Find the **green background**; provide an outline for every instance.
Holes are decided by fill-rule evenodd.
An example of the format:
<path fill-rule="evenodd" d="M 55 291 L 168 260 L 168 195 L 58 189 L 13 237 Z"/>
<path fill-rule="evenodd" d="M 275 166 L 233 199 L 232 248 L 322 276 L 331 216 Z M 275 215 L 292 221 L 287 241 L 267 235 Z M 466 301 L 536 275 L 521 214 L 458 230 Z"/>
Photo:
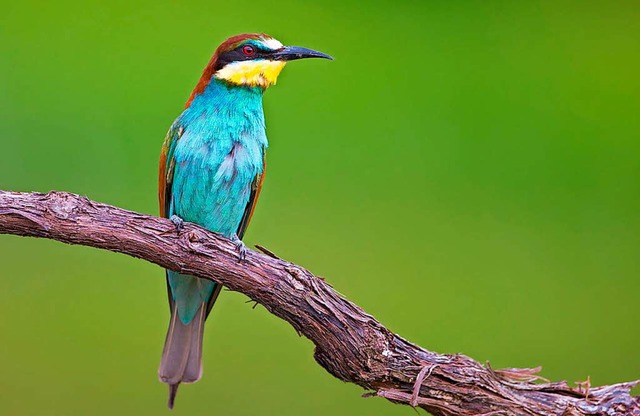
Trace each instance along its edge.
<path fill-rule="evenodd" d="M 640 7 L 634 2 L 333 2 L 166 2 L 22 1 L 3 4 L 0 16 L 0 189 L 27 191 L 67 190 L 129 209 L 156 214 L 157 159 L 164 134 L 181 109 L 216 45 L 232 34 L 261 30 L 286 43 L 319 49 L 336 57 L 334 62 L 315 60 L 291 63 L 264 99 L 270 146 L 267 181 L 245 242 L 261 244 L 325 277 L 334 287 L 404 337 L 438 352 L 463 353 L 495 367 L 544 365 L 543 377 L 576 381 L 590 377 L 594 385 L 640 378 L 639 329 L 640 301 Z M 116 254 L 40 240 L 0 235 L 0 384 L 2 415 L 166 414 L 166 388 L 155 377 L 168 319 L 163 271 L 157 266 Z M 335 380 L 312 360 L 312 344 L 260 307 L 253 311 L 243 295 L 227 292 L 222 295 L 205 331 L 205 376 L 198 384 L 181 388 L 174 414 L 256 415 L 413 414 L 413 410 L 378 399 L 360 399 L 361 389 Z"/>

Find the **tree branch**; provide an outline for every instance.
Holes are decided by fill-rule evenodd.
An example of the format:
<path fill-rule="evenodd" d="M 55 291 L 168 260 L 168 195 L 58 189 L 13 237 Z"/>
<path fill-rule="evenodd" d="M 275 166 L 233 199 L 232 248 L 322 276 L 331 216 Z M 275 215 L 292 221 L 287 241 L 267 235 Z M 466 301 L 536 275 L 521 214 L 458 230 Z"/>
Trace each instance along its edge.
<path fill-rule="evenodd" d="M 371 391 L 364 396 L 380 396 L 394 402 L 423 408 L 435 415 L 629 415 L 640 416 L 640 397 L 631 396 L 630 391 L 639 381 L 594 388 L 584 385 L 572 389 L 566 382 L 537 383 L 539 368 L 494 370 L 463 355 L 443 355 L 431 352 L 409 342 L 385 328 L 374 318 L 336 292 L 328 283 L 301 267 L 278 258 L 265 249 L 263 254 L 248 250 L 245 262 L 239 263 L 233 242 L 188 222 L 178 234 L 173 223 L 166 219 L 149 216 L 98 203 L 77 195 L 59 192 L 45 194 L 0 192 L 0 233 L 53 239 L 64 243 L 84 245 L 122 253 L 143 259 L 167 268 L 219 282 L 231 290 L 241 292 L 293 326 L 297 332 L 315 343 L 315 360 L 330 373 L 341 380 L 357 384 Z"/>

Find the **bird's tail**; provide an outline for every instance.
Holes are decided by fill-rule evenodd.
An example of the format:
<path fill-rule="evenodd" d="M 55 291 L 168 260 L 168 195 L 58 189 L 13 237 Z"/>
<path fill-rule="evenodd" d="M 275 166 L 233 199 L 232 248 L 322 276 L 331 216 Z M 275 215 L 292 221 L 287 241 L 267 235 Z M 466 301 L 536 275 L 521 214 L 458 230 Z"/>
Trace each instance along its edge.
<path fill-rule="evenodd" d="M 202 375 L 202 352 L 204 324 L 207 312 L 207 303 L 202 303 L 195 316 L 189 324 L 184 324 L 178 316 L 178 308 L 172 308 L 171 318 L 168 330 L 158 373 L 160 381 L 169 384 L 169 398 L 168 405 L 172 409 L 179 383 L 192 383 L 198 381 Z"/>

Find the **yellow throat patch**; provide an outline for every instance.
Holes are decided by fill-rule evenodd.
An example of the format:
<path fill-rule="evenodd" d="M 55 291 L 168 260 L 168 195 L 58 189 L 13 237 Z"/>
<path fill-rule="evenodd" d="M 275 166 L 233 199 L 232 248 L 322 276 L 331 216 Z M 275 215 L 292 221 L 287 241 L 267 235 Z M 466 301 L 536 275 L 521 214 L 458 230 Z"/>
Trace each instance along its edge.
<path fill-rule="evenodd" d="M 236 85 L 257 86 L 266 88 L 276 83 L 278 76 L 286 63 L 285 61 L 274 61 L 262 60 L 232 62 L 216 72 L 214 76 L 219 79 L 225 80 Z"/>

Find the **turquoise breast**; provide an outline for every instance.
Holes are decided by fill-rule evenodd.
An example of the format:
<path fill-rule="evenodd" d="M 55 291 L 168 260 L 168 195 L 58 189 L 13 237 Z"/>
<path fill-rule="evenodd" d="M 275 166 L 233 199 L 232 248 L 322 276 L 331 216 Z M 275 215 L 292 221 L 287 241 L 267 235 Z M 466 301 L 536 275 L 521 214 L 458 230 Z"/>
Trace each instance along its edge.
<path fill-rule="evenodd" d="M 186 221 L 192 222 L 229 237 L 237 231 L 251 194 L 251 186 L 256 177 L 262 174 L 264 167 L 264 153 L 268 144 L 266 137 L 261 88 L 232 87 L 214 78 L 203 93 L 194 98 L 191 104 L 176 121 L 184 131 L 175 148 L 175 169 L 173 181 L 171 215 L 177 215 Z"/>
<path fill-rule="evenodd" d="M 171 129 L 183 132 L 175 145 L 173 156 L 175 161 L 169 215 L 176 215 L 186 221 L 195 223 L 230 238 L 237 231 L 250 199 L 253 181 L 264 171 L 264 156 L 268 143 L 266 137 L 261 88 L 232 87 L 214 78 L 202 94 L 195 97 L 189 106 L 175 122 Z M 178 310 L 178 316 L 185 325 L 192 321 L 201 305 L 209 303 L 217 283 L 169 271 L 167 276 L 175 306 Z"/>

